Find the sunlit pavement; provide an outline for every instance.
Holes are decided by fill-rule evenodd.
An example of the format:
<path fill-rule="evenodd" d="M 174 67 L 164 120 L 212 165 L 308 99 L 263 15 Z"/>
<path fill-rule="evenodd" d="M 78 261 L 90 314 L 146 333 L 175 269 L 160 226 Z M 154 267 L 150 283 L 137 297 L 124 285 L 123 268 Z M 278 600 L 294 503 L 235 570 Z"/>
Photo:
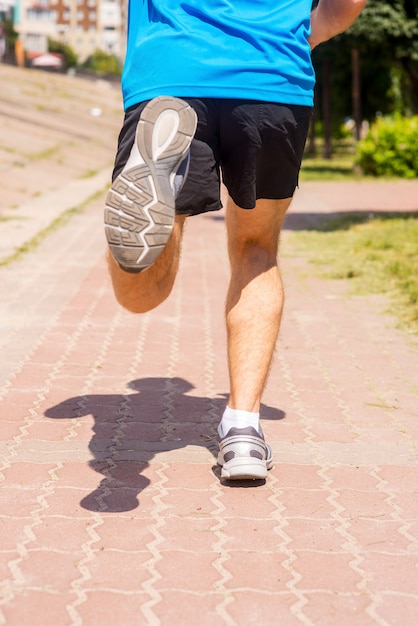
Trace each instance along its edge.
<path fill-rule="evenodd" d="M 216 429 L 228 391 L 223 310 L 228 275 L 223 213 L 198 217 L 188 222 L 180 272 L 172 295 L 159 309 L 139 317 L 125 312 L 115 302 L 107 275 L 102 220 L 103 197 L 97 198 L 16 261 L 0 268 L 1 384 L 0 624 L 115 626 L 192 624 L 253 626 L 332 625 L 415 625 L 418 612 L 417 394 L 418 353 L 411 338 L 397 329 L 380 296 L 352 296 L 345 282 L 320 279 L 306 260 L 298 255 L 287 232 L 299 228 L 316 213 L 380 209 L 371 186 L 355 196 L 342 184 L 322 185 L 302 184 L 284 229 L 282 265 L 287 297 L 282 330 L 262 407 L 262 425 L 276 462 L 265 483 L 222 483 L 216 463 Z M 404 203 L 397 199 L 397 209 L 413 210 L 409 192 Z M 341 206 L 344 193 L 353 206 Z"/>

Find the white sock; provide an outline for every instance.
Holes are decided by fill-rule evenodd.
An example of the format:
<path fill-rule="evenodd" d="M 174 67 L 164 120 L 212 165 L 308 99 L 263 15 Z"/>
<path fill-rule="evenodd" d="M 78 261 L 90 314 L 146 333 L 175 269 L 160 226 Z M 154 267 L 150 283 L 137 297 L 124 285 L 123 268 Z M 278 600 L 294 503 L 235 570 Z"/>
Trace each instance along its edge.
<path fill-rule="evenodd" d="M 243 428 L 251 426 L 258 432 L 259 430 L 259 412 L 255 413 L 241 410 L 231 409 L 228 405 L 224 412 L 220 423 L 218 427 L 218 433 L 220 437 L 224 437 L 231 427 Z"/>

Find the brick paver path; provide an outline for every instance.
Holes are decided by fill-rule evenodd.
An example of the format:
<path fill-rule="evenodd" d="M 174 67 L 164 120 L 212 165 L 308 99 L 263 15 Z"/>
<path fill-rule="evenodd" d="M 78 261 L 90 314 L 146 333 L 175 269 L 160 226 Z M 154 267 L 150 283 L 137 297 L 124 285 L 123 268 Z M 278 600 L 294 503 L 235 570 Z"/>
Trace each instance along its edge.
<path fill-rule="evenodd" d="M 396 330 L 379 297 L 351 297 L 344 282 L 318 279 L 306 261 L 297 255 L 285 230 L 282 262 L 287 298 L 281 336 L 263 404 L 263 427 L 274 452 L 275 465 L 264 484 L 222 484 L 216 465 L 216 428 L 227 394 L 223 305 L 228 274 L 222 213 L 188 221 L 181 269 L 173 294 L 158 310 L 138 317 L 121 310 L 113 299 L 106 271 L 101 220 L 103 199 L 99 197 L 18 261 L 0 268 L 1 296 L 0 435 L 0 624 L 11 626 L 129 626 L 182 624 L 257 626 L 325 625 L 330 626 L 415 626 L 418 613 L 417 390 L 418 353 L 410 338 Z M 307 184 L 297 200 L 287 228 L 297 228 L 315 189 Z"/>
<path fill-rule="evenodd" d="M 345 283 L 319 280 L 294 252 L 285 234 L 283 267 L 288 294 L 281 338 L 264 401 L 263 426 L 277 461 L 265 484 L 221 484 L 215 464 L 215 429 L 228 392 L 222 314 L 227 275 L 222 214 L 197 218 L 188 224 L 181 270 L 172 297 L 156 311 L 139 317 L 122 311 L 114 302 L 105 268 L 100 199 L 79 215 L 46 239 L 40 248 L 0 271 L 2 297 L 1 374 L 1 622 L 7 624 L 71 625 L 214 624 L 262 625 L 293 624 L 414 624 L 417 613 L 418 504 L 416 499 L 417 353 L 381 312 L 380 300 L 347 296 Z"/>

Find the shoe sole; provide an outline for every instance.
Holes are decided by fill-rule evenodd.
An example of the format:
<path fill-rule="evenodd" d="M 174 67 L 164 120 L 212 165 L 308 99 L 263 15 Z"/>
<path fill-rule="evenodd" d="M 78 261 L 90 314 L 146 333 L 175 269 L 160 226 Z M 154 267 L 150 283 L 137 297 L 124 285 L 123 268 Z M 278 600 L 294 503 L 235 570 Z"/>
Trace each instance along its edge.
<path fill-rule="evenodd" d="M 187 103 L 180 99 L 171 97 L 159 97 L 149 102 L 143 110 L 138 123 L 135 142 L 140 156 L 139 163 L 133 166 L 128 162 L 120 174 L 116 177 L 106 198 L 105 217 L 105 231 L 110 250 L 118 264 L 126 271 L 137 272 L 149 267 L 156 260 L 163 250 L 171 234 L 175 216 L 175 199 L 172 185 L 175 173 L 186 156 L 196 129 L 197 119 L 195 112 Z"/>
<path fill-rule="evenodd" d="M 223 464 L 221 471 L 221 478 L 232 480 L 249 480 L 266 479 L 268 470 L 273 466 L 272 462 L 268 464 L 264 461 L 248 458 L 236 458 Z"/>

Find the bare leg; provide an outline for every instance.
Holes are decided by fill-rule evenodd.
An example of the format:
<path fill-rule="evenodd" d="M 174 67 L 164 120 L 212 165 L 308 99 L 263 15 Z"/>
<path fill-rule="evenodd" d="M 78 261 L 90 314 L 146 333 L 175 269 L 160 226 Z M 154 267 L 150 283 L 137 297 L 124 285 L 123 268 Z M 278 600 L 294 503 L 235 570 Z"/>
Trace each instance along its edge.
<path fill-rule="evenodd" d="M 134 313 L 144 313 L 156 307 L 168 297 L 173 287 L 179 264 L 182 237 L 185 223 L 185 216 L 176 216 L 171 235 L 164 250 L 152 265 L 139 273 L 129 273 L 121 269 L 109 252 L 108 255 L 108 262 L 110 274 L 116 299 L 125 308 Z"/>
<path fill-rule="evenodd" d="M 283 304 L 283 287 L 277 263 L 278 243 L 281 226 L 287 209 L 291 203 L 291 198 L 283 200 L 259 200 L 253 210 L 240 209 L 230 198 L 227 205 L 226 218 L 228 238 L 228 249 L 231 267 L 231 278 L 226 304 L 226 320 L 228 340 L 228 361 L 230 381 L 230 408 L 254 412 L 259 411 L 262 392 L 266 383 L 277 338 L 281 319 Z"/>
<path fill-rule="evenodd" d="M 143 313 L 154 308 L 167 298 L 172 289 L 179 265 L 180 249 L 185 220 L 185 216 L 177 216 L 175 212 L 175 197 L 182 180 L 187 174 L 187 158 L 197 122 L 196 114 L 189 104 L 181 99 L 168 96 L 160 96 L 148 102 L 142 111 L 136 130 L 135 140 L 128 160 L 114 180 L 107 196 L 104 215 L 105 221 L 105 231 L 109 247 L 108 266 L 116 298 L 123 307 L 134 313 Z"/>

